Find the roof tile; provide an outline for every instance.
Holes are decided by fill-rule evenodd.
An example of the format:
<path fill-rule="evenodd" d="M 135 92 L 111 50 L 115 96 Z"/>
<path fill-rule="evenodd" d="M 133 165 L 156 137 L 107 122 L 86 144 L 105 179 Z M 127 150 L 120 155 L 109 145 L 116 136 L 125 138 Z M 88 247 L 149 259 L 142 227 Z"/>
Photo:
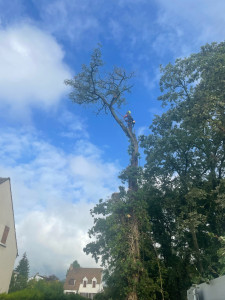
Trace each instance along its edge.
<path fill-rule="evenodd" d="M 64 290 L 78 290 L 80 285 L 85 277 L 88 279 L 88 283 L 91 283 L 93 278 L 95 277 L 97 281 L 97 284 L 101 283 L 102 279 L 102 273 L 103 269 L 101 268 L 71 268 L 73 269 L 69 269 L 64 286 Z M 75 279 L 75 285 L 69 285 L 69 280 L 71 279 Z"/>

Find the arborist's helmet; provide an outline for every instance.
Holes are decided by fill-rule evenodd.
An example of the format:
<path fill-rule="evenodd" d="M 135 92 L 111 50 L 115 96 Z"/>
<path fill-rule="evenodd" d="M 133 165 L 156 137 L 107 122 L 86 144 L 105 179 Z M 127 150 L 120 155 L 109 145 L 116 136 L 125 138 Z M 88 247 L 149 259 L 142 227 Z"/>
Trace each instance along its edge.
<path fill-rule="evenodd" d="M 127 114 L 131 114 L 131 113 L 130 109 L 128 112 L 127 110 Z"/>

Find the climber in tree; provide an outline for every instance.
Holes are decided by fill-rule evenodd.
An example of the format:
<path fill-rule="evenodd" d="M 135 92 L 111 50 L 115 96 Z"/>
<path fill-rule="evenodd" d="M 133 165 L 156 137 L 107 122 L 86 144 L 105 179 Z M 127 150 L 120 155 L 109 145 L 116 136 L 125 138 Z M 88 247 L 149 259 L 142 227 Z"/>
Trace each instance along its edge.
<path fill-rule="evenodd" d="M 135 122 L 132 116 L 131 115 L 131 111 L 127 111 L 126 116 L 125 114 L 124 119 L 127 124 L 128 129 L 131 131 L 132 131 L 132 129 L 135 124 Z"/>

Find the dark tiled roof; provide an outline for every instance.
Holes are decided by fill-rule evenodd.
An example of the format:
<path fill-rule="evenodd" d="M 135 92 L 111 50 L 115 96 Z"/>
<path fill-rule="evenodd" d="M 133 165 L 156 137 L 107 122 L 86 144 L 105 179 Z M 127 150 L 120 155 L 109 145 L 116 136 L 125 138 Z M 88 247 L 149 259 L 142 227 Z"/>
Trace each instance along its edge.
<path fill-rule="evenodd" d="M 0 176 L 0 184 L 8 180 L 10 178 L 1 178 Z"/>
<path fill-rule="evenodd" d="M 103 269 L 101 268 L 71 268 L 68 272 L 66 280 L 64 286 L 64 290 L 78 290 L 81 283 L 83 283 L 83 278 L 87 277 L 86 278 L 88 279 L 88 283 L 92 283 L 92 279 L 95 277 L 97 281 L 97 284 L 101 283 L 102 279 L 102 273 Z M 75 279 L 75 285 L 69 285 L 70 278 L 71 279 Z"/>

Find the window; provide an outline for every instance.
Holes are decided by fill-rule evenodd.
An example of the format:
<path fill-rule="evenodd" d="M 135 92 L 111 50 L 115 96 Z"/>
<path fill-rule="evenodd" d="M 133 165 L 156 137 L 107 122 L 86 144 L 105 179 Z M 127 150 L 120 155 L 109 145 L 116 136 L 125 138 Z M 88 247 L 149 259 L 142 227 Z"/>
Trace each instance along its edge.
<path fill-rule="evenodd" d="M 95 288 L 96 286 L 96 281 L 94 279 L 92 282 L 92 288 Z"/>
<path fill-rule="evenodd" d="M 1 242 L 2 244 L 6 244 L 6 241 L 8 236 L 9 230 L 10 228 L 7 226 L 6 225 L 2 236 Z"/>
<path fill-rule="evenodd" d="M 69 285 L 75 285 L 75 279 L 69 279 Z"/>
<path fill-rule="evenodd" d="M 83 287 L 86 288 L 88 281 L 87 277 L 84 277 L 83 280 Z"/>

